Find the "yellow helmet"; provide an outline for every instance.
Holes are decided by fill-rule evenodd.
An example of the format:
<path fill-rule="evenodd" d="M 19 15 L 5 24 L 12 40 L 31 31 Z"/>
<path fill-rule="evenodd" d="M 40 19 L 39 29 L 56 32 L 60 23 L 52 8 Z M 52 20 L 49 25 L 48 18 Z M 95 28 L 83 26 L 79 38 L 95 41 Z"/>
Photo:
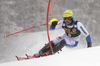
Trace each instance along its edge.
<path fill-rule="evenodd" d="M 63 13 L 63 17 L 73 17 L 73 12 L 71 10 L 67 10 Z"/>

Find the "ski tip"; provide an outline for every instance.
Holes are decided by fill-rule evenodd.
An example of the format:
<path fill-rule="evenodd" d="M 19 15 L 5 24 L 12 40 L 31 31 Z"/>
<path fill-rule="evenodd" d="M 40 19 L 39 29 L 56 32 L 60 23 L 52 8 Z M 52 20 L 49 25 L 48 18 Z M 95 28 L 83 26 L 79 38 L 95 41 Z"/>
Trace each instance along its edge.
<path fill-rule="evenodd" d="M 27 55 L 26 53 L 25 55 Z"/>
<path fill-rule="evenodd" d="M 19 60 L 18 56 L 16 56 L 15 54 L 15 56 L 19 62 Z"/>
<path fill-rule="evenodd" d="M 14 56 L 17 58 L 18 60 L 18 56 Z"/>

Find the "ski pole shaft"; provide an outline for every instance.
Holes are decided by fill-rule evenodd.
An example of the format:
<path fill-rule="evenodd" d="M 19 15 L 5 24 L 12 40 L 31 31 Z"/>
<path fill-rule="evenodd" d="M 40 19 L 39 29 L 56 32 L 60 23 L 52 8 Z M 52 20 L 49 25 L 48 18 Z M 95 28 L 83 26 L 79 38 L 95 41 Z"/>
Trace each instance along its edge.
<path fill-rule="evenodd" d="M 22 32 L 32 29 L 37 27 L 36 26 L 26 29 L 13 33 L 8 35 L 4 36 L 4 38 L 17 34 Z"/>
<path fill-rule="evenodd" d="M 22 30 L 11 34 L 4 36 L 4 38 L 17 34 L 28 30 L 38 27 L 46 25 L 47 24 L 40 24 L 42 25 L 32 27 L 27 29 Z"/>

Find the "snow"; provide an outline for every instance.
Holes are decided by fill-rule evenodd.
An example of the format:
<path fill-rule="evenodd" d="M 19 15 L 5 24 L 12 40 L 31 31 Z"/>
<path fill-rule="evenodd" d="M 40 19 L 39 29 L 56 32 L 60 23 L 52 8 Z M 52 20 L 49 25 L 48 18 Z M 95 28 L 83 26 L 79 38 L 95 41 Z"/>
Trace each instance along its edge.
<path fill-rule="evenodd" d="M 95 47 L 84 49 L 77 50 L 70 52 L 65 51 L 67 52 L 61 52 L 61 54 L 57 54 L 45 57 L 37 58 L 28 60 L 18 61 L 6 63 L 0 64 L 0 66 L 52 66 L 50 65 L 55 66 L 99 66 L 100 64 L 100 56 L 99 58 L 100 54 L 100 51 L 99 53 L 100 47 L 100 46 L 96 47 Z"/>
<path fill-rule="evenodd" d="M 6 41 L 10 39 L 12 40 L 10 41 L 13 41 L 11 45 L 9 41 L 9 45 L 13 46 L 9 48 L 10 47 L 5 47 L 8 48 L 4 51 L 7 51 L 6 54 L 3 55 L 7 56 L 6 59 L 2 59 L 5 61 L 6 61 L 6 63 L 1 63 L 0 66 L 52 66 L 50 65 L 55 66 L 63 66 L 61 65 L 66 66 L 98 66 L 100 65 L 99 61 L 100 63 L 100 46 L 96 47 L 88 48 L 84 48 L 79 44 L 77 48 L 68 48 L 64 47 L 60 53 L 61 54 L 56 53 L 55 55 L 52 55 L 44 57 L 32 59 L 20 61 L 17 61 L 15 57 L 13 56 L 17 55 L 20 56 L 24 56 L 25 52 L 26 53 L 31 55 L 38 52 L 44 45 L 44 44 L 48 42 L 47 38 L 46 31 L 41 31 L 43 32 L 28 33 L 24 33 L 23 35 L 23 33 L 18 36 L 14 36 L 8 37 L 7 36 Z M 58 30 L 54 31 L 50 31 L 50 36 L 51 40 L 58 36 L 63 34 L 64 33 L 63 30 Z M 9 61 L 13 61 L 12 62 L 8 62 L 7 63 L 7 58 Z M 8 54 L 9 52 L 9 57 L 7 54 Z"/>

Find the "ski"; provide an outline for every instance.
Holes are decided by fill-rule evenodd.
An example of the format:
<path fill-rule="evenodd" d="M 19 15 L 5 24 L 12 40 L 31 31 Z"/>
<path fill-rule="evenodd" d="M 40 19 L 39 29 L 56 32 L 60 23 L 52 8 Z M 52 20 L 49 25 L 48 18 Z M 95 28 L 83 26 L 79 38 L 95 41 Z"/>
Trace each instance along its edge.
<path fill-rule="evenodd" d="M 18 56 L 14 56 L 18 59 L 16 60 L 19 60 Z"/>
<path fill-rule="evenodd" d="M 22 57 L 14 56 L 16 57 L 18 61 L 31 59 L 36 58 L 38 58 L 41 57 L 37 55 L 39 54 L 35 54 L 32 56 L 27 55 L 29 54 L 25 54 L 26 57 Z"/>
<path fill-rule="evenodd" d="M 16 56 L 17 60 L 19 61 L 23 60 L 27 60 L 29 58 L 21 57 Z"/>

